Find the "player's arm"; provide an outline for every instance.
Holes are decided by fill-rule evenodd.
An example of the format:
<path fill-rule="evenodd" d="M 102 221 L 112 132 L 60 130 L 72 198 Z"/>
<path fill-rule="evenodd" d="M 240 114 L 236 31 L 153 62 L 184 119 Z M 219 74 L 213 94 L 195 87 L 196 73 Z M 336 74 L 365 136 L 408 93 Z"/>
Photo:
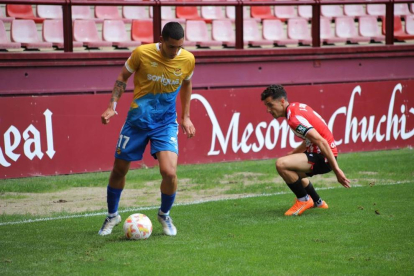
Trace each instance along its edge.
<path fill-rule="evenodd" d="M 302 153 L 306 151 L 306 143 L 304 140 L 298 147 L 293 150 L 289 152 L 288 152 L 287 156 L 288 155 L 299 153 Z"/>
<path fill-rule="evenodd" d="M 110 120 L 110 118 L 116 114 L 115 109 L 116 111 L 116 106 L 123 93 L 124 93 L 126 88 L 126 84 L 129 78 L 132 74 L 127 69 L 124 64 L 122 69 L 115 82 L 110 101 L 108 106 L 104 113 L 101 116 L 101 120 L 103 124 L 108 124 Z"/>
<path fill-rule="evenodd" d="M 315 129 L 310 129 L 306 134 L 306 138 L 310 140 L 313 144 L 317 145 L 321 151 L 321 152 L 327 159 L 329 163 L 337 178 L 337 181 L 346 188 L 350 188 L 350 184 L 349 186 L 350 181 L 348 180 L 343 172 L 340 168 L 332 152 L 328 143 Z"/>
<path fill-rule="evenodd" d="M 192 84 L 191 79 L 189 80 L 183 80 L 182 85 L 180 91 L 180 97 L 182 109 L 181 116 L 181 123 L 180 123 L 184 134 L 189 138 L 195 136 L 195 129 L 190 119 L 190 105 L 192 89 Z"/>

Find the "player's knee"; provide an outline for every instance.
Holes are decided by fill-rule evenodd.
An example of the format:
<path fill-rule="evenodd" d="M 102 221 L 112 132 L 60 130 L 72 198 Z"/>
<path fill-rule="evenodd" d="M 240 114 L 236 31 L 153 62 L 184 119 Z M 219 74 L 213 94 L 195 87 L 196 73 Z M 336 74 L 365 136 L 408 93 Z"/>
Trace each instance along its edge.
<path fill-rule="evenodd" d="M 278 160 L 277 158 L 276 165 L 276 169 L 279 173 L 285 170 L 286 170 L 286 164 L 283 158 L 279 158 Z"/>
<path fill-rule="evenodd" d="M 116 166 L 115 165 L 112 171 L 112 175 L 116 178 L 121 178 L 125 177 L 128 171 L 128 168 L 124 168 Z"/>
<path fill-rule="evenodd" d="M 161 175 L 164 180 L 173 181 L 177 178 L 176 171 L 175 169 L 161 169 L 160 171 Z"/>

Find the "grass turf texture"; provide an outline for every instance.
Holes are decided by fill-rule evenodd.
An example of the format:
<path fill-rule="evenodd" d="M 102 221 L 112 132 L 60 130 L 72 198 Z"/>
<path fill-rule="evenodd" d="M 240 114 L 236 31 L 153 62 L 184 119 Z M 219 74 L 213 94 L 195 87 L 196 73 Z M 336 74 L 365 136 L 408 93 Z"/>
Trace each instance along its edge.
<path fill-rule="evenodd" d="M 128 241 L 123 237 L 122 225 L 116 227 L 112 235 L 105 237 L 98 236 L 97 231 L 103 220 L 103 216 L 95 216 L 10 225 L 0 225 L 0 275 L 126 275 L 309 275 L 412 275 L 414 271 L 411 253 L 414 243 L 413 236 L 414 220 L 412 216 L 414 184 L 414 155 L 411 149 L 402 150 L 345 154 L 340 155 L 339 163 L 353 183 L 363 186 L 345 190 L 332 181 L 333 173 L 315 183 L 316 187 L 335 187 L 339 189 L 319 190 L 320 195 L 328 202 L 330 209 L 326 210 L 314 209 L 306 211 L 302 217 L 286 217 L 282 214 L 293 204 L 292 194 L 288 194 L 212 202 L 194 205 L 174 207 L 173 217 L 179 231 L 177 237 L 165 237 L 156 219 L 156 209 L 140 211 L 150 217 L 154 225 L 154 232 L 148 241 Z M 274 169 L 274 160 L 264 160 L 228 163 L 181 166 L 177 169 L 179 178 L 186 178 L 197 184 L 187 188 L 196 190 L 232 185 L 225 193 L 271 193 L 289 190 L 283 185 L 274 185 L 274 179 L 278 177 Z M 0 180 L 0 199 L 11 197 L 19 199 L 19 195 L 8 195 L 7 192 L 48 192 L 76 187 L 105 186 L 109 173 L 93 173 L 78 175 L 5 180 Z M 127 184 L 139 189 L 148 181 L 159 180 L 158 168 L 144 170 L 137 170 L 129 172 Z M 260 184 L 245 185 L 238 179 L 246 176 L 236 174 L 244 172 L 260 174 L 250 178 Z M 23 215 L 0 215 L 0 222 L 14 221 L 34 216 Z M 400 181 L 406 183 L 395 185 L 381 185 L 381 183 L 395 183 Z M 131 213 L 121 213 L 124 220 Z M 228 174 L 233 178 L 223 181 Z"/>
<path fill-rule="evenodd" d="M 331 207 L 327 210 L 315 209 L 306 211 L 301 217 L 286 217 L 282 215 L 292 202 L 292 196 L 288 194 L 212 202 L 195 205 L 175 207 L 173 218 L 178 228 L 178 235 L 174 237 L 164 236 L 155 216 L 156 210 L 145 211 L 154 224 L 153 234 L 147 241 L 129 241 L 124 238 L 121 225 L 116 227 L 112 235 L 105 237 L 98 236 L 97 231 L 104 218 L 98 216 L 14 225 L 0 225 L 1 236 L 0 241 L 0 270 L 3 275 L 208 275 L 412 275 L 414 268 L 410 251 L 414 245 L 412 234 L 414 220 L 411 211 L 414 207 L 412 196 L 414 192 L 414 183 L 383 186 L 381 185 L 358 187 L 351 189 L 332 189 L 319 191 Z M 123 219 L 130 215 L 124 212 Z"/>

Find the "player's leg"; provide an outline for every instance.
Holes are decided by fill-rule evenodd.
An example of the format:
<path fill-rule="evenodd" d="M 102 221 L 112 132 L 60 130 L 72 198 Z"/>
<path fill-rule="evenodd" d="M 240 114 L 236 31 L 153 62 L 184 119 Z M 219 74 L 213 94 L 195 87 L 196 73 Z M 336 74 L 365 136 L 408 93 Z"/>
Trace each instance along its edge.
<path fill-rule="evenodd" d="M 177 177 L 176 173 L 178 158 L 178 146 L 177 139 L 178 125 L 175 123 L 154 131 L 151 134 L 151 152 L 159 161 L 160 172 L 162 179 L 160 188 L 161 192 L 161 206 L 158 212 L 158 221 L 162 224 L 163 228 L 164 234 L 171 236 L 175 236 L 177 234 L 177 230 L 172 221 L 170 215 L 170 211 L 175 200 L 177 185 Z"/>
<path fill-rule="evenodd" d="M 107 189 L 107 199 L 108 215 L 98 233 L 100 235 L 107 235 L 111 234 L 113 228 L 121 222 L 121 217 L 118 213 L 118 208 L 122 192 L 125 186 L 125 179 L 129 169 L 131 160 L 141 160 L 145 147 L 148 142 L 148 139 L 145 134 L 141 133 L 142 131 L 136 129 L 125 123 L 120 134 L 115 155 L 115 160 L 113 168 L 111 172 Z"/>
<path fill-rule="evenodd" d="M 107 200 L 108 214 L 98 234 L 103 236 L 111 234 L 113 228 L 121 222 L 121 217 L 118 213 L 118 207 L 122 191 L 125 185 L 125 177 L 129 169 L 130 163 L 131 162 L 116 158 L 114 164 L 109 180 L 109 183 L 107 187 Z"/>
<path fill-rule="evenodd" d="M 328 207 L 327 203 L 323 200 L 322 199 L 316 191 L 313 185 L 309 179 L 310 178 L 302 178 L 301 181 L 302 185 L 305 189 L 307 193 L 312 199 L 314 203 L 314 207 L 326 209 L 328 209 Z"/>
<path fill-rule="evenodd" d="M 283 178 L 287 185 L 296 196 L 296 200 L 294 205 L 284 214 L 287 215 L 300 215 L 306 210 L 313 207 L 313 200 L 309 196 L 302 184 L 302 178 L 307 176 L 305 173 L 310 171 L 311 165 L 307 161 L 307 156 L 303 153 L 299 153 L 286 156 L 279 158 L 276 162 L 276 168 L 280 176 Z"/>
<path fill-rule="evenodd" d="M 321 154 L 306 154 L 308 159 L 308 163 L 311 164 L 311 172 L 307 173 L 308 176 L 311 176 L 319 174 L 323 174 L 331 171 L 330 165 L 326 162 L 325 157 Z M 327 203 L 319 196 L 309 178 L 302 178 L 302 184 L 309 196 L 311 196 L 314 202 L 314 207 L 325 209 L 329 208 Z"/>
<path fill-rule="evenodd" d="M 177 185 L 177 174 L 176 176 L 177 161 L 178 157 L 176 153 L 168 151 L 163 151 L 156 153 L 158 161 L 159 159 L 160 172 L 162 179 L 160 188 L 161 192 L 161 206 L 158 212 L 158 221 L 162 224 L 164 233 L 170 236 L 174 236 L 177 234 L 177 230 L 170 216 L 170 211 L 172 207 L 175 200 Z"/>

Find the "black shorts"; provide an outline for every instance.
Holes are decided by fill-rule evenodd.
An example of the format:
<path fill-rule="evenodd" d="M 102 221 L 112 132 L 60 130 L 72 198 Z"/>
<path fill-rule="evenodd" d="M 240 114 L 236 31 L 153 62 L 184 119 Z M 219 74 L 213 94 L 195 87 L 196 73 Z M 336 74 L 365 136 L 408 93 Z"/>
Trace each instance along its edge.
<path fill-rule="evenodd" d="M 311 153 L 305 152 L 305 155 L 306 153 L 308 159 L 308 163 L 312 165 L 311 170 L 313 171 L 309 173 L 306 173 L 307 176 L 311 176 L 320 174 L 324 174 L 329 172 L 332 170 L 329 164 L 324 155 L 320 154 Z M 334 158 L 337 159 L 337 157 Z"/>

